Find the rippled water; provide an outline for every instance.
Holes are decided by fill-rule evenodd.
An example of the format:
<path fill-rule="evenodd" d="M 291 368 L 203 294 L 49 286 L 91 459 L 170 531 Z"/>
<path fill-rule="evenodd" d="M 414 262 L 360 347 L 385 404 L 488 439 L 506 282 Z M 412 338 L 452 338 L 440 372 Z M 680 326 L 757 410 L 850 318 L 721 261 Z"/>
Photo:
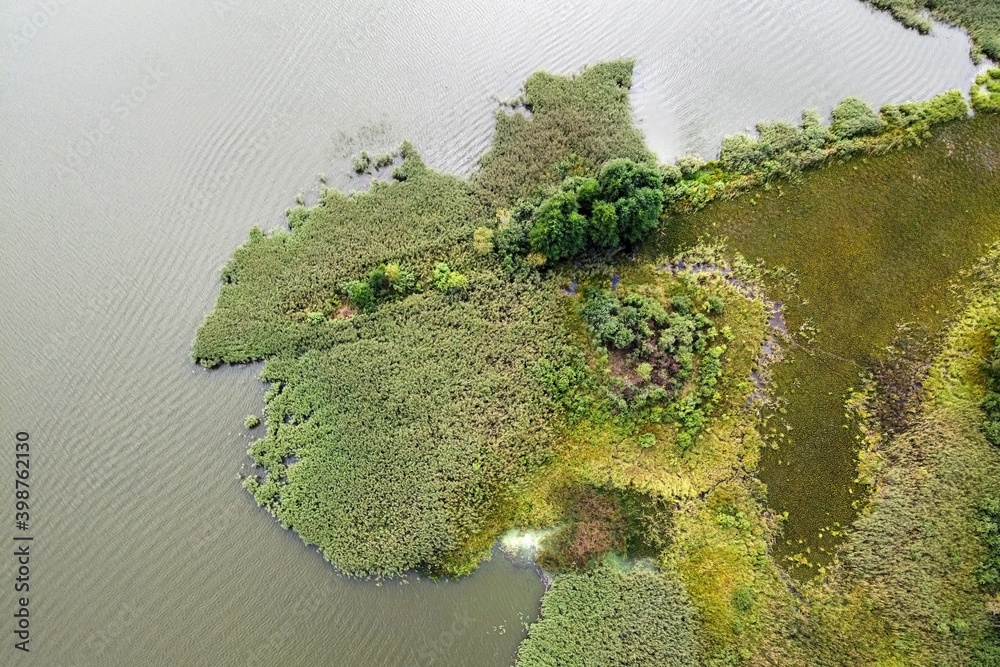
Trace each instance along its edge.
<path fill-rule="evenodd" d="M 489 142 L 496 99 L 514 96 L 526 75 L 539 68 L 567 74 L 592 61 L 625 55 L 638 58 L 632 104 L 650 143 L 665 160 L 688 150 L 712 153 L 725 133 L 742 130 L 761 118 L 796 119 L 803 106 L 828 109 L 849 93 L 877 104 L 967 87 L 973 72 L 965 36 L 949 28 L 923 38 L 853 0 L 596 2 L 424 3 L 419 4 L 176 0 L 145 4 L 111 0 L 65 0 L 49 3 L 5 2 L 0 20 L 0 259 L 0 425 L 8 442 L 17 429 L 31 432 L 34 543 L 31 662 L 41 665 L 82 664 L 509 664 L 526 620 L 534 616 L 542 586 L 532 571 L 516 569 L 498 557 L 464 582 L 363 583 L 338 577 L 318 555 L 256 508 L 238 484 L 248 440 L 241 418 L 263 405 L 257 367 L 204 372 L 187 361 L 194 330 L 216 298 L 219 269 L 252 225 L 276 226 L 298 191 L 315 198 L 317 172 L 327 172 L 333 185 L 351 187 L 348 154 L 361 149 L 380 150 L 410 138 L 434 167 L 466 175 Z M 14 651 L 5 639 L 0 663 L 13 665 Z M 1 565 L 2 590 L 10 591 L 10 567 Z M 14 511 L 5 494 L 0 510 Z M 6 595 L 0 616 L 10 619 Z"/>

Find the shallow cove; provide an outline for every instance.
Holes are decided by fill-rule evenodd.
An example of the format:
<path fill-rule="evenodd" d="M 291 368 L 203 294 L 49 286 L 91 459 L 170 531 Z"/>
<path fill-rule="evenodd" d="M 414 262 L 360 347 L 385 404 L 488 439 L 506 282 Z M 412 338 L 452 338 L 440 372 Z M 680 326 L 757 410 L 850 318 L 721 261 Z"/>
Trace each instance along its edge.
<path fill-rule="evenodd" d="M 853 502 L 861 498 L 865 487 L 855 483 L 855 428 L 846 427 L 843 402 L 850 390 L 858 387 L 859 373 L 883 355 L 895 336 L 898 322 L 932 334 L 940 330 L 956 303 L 949 285 L 1000 236 L 1000 168 L 996 146 L 1000 145 L 1000 118 L 984 116 L 943 127 L 922 147 L 879 157 L 859 158 L 806 174 L 799 183 L 786 183 L 710 207 L 693 215 L 674 217 L 656 244 L 656 251 L 693 244 L 700 235 L 728 237 L 730 247 L 752 260 L 763 259 L 769 267 L 785 266 L 798 274 L 797 298 L 786 303 L 789 330 L 793 333 L 808 321 L 818 327 L 814 339 L 796 335 L 797 343 L 785 346 L 785 361 L 776 367 L 773 393 L 785 406 L 772 420 L 786 437 L 771 439 L 779 448 L 765 451 L 760 470 L 774 508 L 789 514 L 782 542 L 775 546 L 779 558 L 806 551 L 813 563 L 824 564 L 838 540 L 830 533 L 854 520 Z"/>

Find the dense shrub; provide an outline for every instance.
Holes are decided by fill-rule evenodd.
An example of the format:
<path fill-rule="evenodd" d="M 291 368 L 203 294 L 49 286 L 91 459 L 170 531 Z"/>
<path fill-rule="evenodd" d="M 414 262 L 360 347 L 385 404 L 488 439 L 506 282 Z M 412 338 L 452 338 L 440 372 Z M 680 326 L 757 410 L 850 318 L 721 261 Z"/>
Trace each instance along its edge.
<path fill-rule="evenodd" d="M 587 288 L 580 314 L 599 344 L 612 351 L 612 371 L 620 375 L 620 395 L 631 409 L 644 408 L 657 403 L 666 406 L 653 420 L 675 421 L 679 429 L 677 444 L 686 450 L 701 430 L 719 397 L 716 390 L 722 371 L 721 357 L 727 348 L 724 344 L 713 344 L 719 334 L 710 315 L 722 313 L 724 305 L 718 297 L 703 299 L 699 308 L 686 294 L 672 297 L 668 308 L 654 298 L 629 293 L 619 296 L 609 291 Z M 644 446 L 655 445 L 655 437 L 651 442 L 647 439 Z"/>
<path fill-rule="evenodd" d="M 664 198 L 662 189 L 663 177 L 657 169 L 622 157 L 605 163 L 597 177 L 568 176 L 558 190 L 546 197 L 532 213 L 528 235 L 531 249 L 551 262 L 573 257 L 588 249 L 605 249 L 614 247 L 623 242 L 635 243 L 641 240 L 658 226 Z M 524 202 L 521 209 L 531 204 Z"/>
<path fill-rule="evenodd" d="M 1000 68 L 992 68 L 978 75 L 971 90 L 971 105 L 979 113 L 1000 113 Z"/>
<path fill-rule="evenodd" d="M 517 664 L 522 667 L 564 667 L 591 665 L 604 667 L 646 665 L 688 667 L 699 663 L 701 653 L 695 629 L 694 612 L 681 587 L 662 574 L 636 567 L 625 571 L 606 565 L 586 573 L 571 573 L 558 576 L 542 601 L 540 620 L 533 624 L 519 650 Z"/>
<path fill-rule="evenodd" d="M 832 123 L 830 130 L 833 135 L 841 139 L 859 136 L 877 134 L 885 127 L 885 123 L 869 105 L 857 97 L 847 97 L 832 110 Z"/>

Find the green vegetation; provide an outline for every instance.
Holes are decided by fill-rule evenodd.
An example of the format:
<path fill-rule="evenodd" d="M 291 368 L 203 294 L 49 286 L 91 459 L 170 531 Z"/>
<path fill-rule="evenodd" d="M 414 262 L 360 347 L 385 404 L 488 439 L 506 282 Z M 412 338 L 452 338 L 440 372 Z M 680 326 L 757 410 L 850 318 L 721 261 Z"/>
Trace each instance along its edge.
<path fill-rule="evenodd" d="M 689 246 L 705 235 L 727 237 L 730 248 L 771 268 L 766 282 L 772 296 L 784 302 L 785 321 L 792 340 L 784 346 L 784 361 L 774 367 L 773 408 L 764 430 L 769 442 L 762 471 L 772 506 L 791 515 L 776 549 L 781 558 L 797 556 L 817 566 L 829 561 L 841 534 L 856 512 L 853 506 L 866 489 L 856 484 L 853 452 L 863 436 L 855 421 L 844 416 L 844 399 L 859 386 L 859 374 L 886 355 L 887 347 L 902 350 L 906 330 L 934 335 L 954 306 L 954 292 L 948 287 L 1000 234 L 1000 221 L 995 204 L 1000 198 L 1000 122 L 986 115 L 942 127 L 921 146 L 832 164 L 795 183 L 785 183 L 712 206 L 693 215 L 674 215 L 647 253 L 655 257 L 672 248 Z M 906 422 L 907 398 L 920 388 L 905 371 L 899 379 L 899 412 Z M 889 373 L 878 389 L 885 392 L 894 381 Z"/>
<path fill-rule="evenodd" d="M 655 572 L 639 568 L 622 570 L 612 565 L 606 565 L 585 573 L 565 575 L 557 580 L 542 600 L 541 620 L 532 625 L 529 636 L 520 647 L 517 664 L 524 667 L 591 665 L 658 665 L 684 667 L 698 663 L 700 651 L 697 639 L 692 629 L 694 612 L 681 589 Z"/>
<path fill-rule="evenodd" d="M 1000 340 L 995 336 L 995 341 L 988 362 L 983 366 L 986 373 L 988 390 L 981 406 L 985 417 L 982 428 L 984 434 L 989 441 L 995 445 L 1000 446 Z"/>
<path fill-rule="evenodd" d="M 981 113 L 1000 113 L 1000 68 L 992 68 L 978 75 L 971 91 L 971 104 L 975 111 Z"/>
<path fill-rule="evenodd" d="M 1000 451 L 983 436 L 984 360 L 1000 327 L 998 253 L 967 276 L 962 274 L 999 234 L 997 156 L 1000 116 L 969 119 L 958 92 L 874 111 L 853 97 L 839 105 L 829 126 L 808 111 L 800 124 L 761 123 L 756 137 L 728 137 L 714 161 L 688 156 L 658 167 L 631 122 L 627 96 L 632 63 L 621 61 L 592 67 L 573 78 L 533 74 L 512 113 L 499 113 L 494 144 L 471 181 L 435 173 L 405 144 L 392 181 L 349 196 L 328 189 L 316 206 L 289 209 L 287 230 L 253 231 L 223 271 L 218 303 L 198 332 L 192 356 L 207 366 L 264 359 L 266 433 L 249 451 L 259 470 L 244 481 L 258 502 L 346 573 L 384 577 L 415 568 L 449 576 L 472 572 L 502 531 L 512 527 L 549 529 L 538 557 L 554 579 L 518 656 L 519 664 L 892 665 L 988 663 L 1000 650 L 989 614 L 1000 611 L 996 588 Z M 940 336 L 936 358 L 901 339 L 900 322 Z M 776 544 L 783 562 L 820 575 L 812 581 L 791 581 L 775 559 Z M 637 259 L 624 259 L 621 245 L 642 243 Z M 361 154 L 362 172 L 386 161 Z M 972 286 L 963 303 L 953 279 Z M 767 502 L 793 512 L 776 516 Z M 960 311 L 945 335 L 945 317 Z"/>
<path fill-rule="evenodd" d="M 574 127 L 575 153 L 588 165 L 625 157 L 649 159 L 629 115 L 627 93 L 632 63 L 619 61 L 592 68 L 574 80 L 536 75 L 525 90 L 534 115 L 498 131 L 492 164 L 472 183 L 430 171 L 407 143 L 391 183 L 374 182 L 367 191 L 347 195 L 327 189 L 316 206 L 289 209 L 289 230 L 254 231 L 223 270 L 219 301 L 198 332 L 192 356 L 206 366 L 266 359 L 262 377 L 273 384 L 266 397 L 267 435 L 251 445 L 250 455 L 262 471 L 244 480 L 257 501 L 345 572 L 361 575 L 394 575 L 413 568 L 454 575 L 471 571 L 511 521 L 513 491 L 546 459 L 556 404 L 545 368 L 564 370 L 568 339 L 554 276 L 541 276 L 531 268 L 524 281 L 512 281 L 490 252 L 498 213 L 488 202 L 502 189 L 506 176 L 495 169 L 502 162 L 534 175 L 551 168 L 549 142 L 561 142 L 562 113 L 593 113 L 594 126 Z M 620 150 L 611 137 L 632 137 L 637 150 Z M 367 171 L 373 160 L 363 152 L 358 165 Z M 531 137 L 532 151 L 517 142 Z"/>
<path fill-rule="evenodd" d="M 613 248 L 624 242 L 635 243 L 642 240 L 658 226 L 663 202 L 662 177 L 656 169 L 623 158 L 608 161 L 602 167 L 596 179 L 577 176 L 567 177 L 557 191 L 545 198 L 533 213 L 528 223 L 528 236 L 532 250 L 540 254 L 548 261 L 555 261 L 576 256 L 586 249 L 604 249 Z"/>
<path fill-rule="evenodd" d="M 612 398 L 622 409 L 645 410 L 645 420 L 652 422 L 673 422 L 678 426 L 677 445 L 685 451 L 701 430 L 720 397 L 717 387 L 722 367 L 721 357 L 726 351 L 726 344 L 712 345 L 720 334 L 709 314 L 724 311 L 724 302 L 719 296 L 711 296 L 697 309 L 688 296 L 680 294 L 672 298 L 668 308 L 656 300 L 637 294 L 626 294 L 620 297 L 606 290 L 587 289 L 581 315 L 599 345 L 611 352 L 613 366 L 620 381 L 612 386 Z M 646 433 L 641 444 L 648 449 L 655 441 L 655 436 Z"/>
<path fill-rule="evenodd" d="M 876 7 L 890 11 L 894 17 L 905 25 L 925 33 L 930 31 L 931 23 L 921 12 L 930 12 L 931 16 L 960 26 L 970 33 L 974 46 L 973 55 L 977 60 L 984 54 L 995 61 L 1000 60 L 1000 9 L 994 0 L 865 0 Z"/>
<path fill-rule="evenodd" d="M 249 429 L 253 429 L 260 425 L 260 418 L 256 415 L 252 414 L 245 417 L 244 424 L 245 428 Z"/>
<path fill-rule="evenodd" d="M 834 109 L 832 126 L 825 126 L 815 111 L 806 110 L 798 127 L 784 122 L 758 123 L 756 138 L 743 134 L 726 136 L 723 140 L 718 159 L 705 162 L 699 158 L 688 156 L 679 158 L 676 164 L 660 167 L 664 177 L 665 207 L 673 213 L 693 212 L 718 199 L 727 199 L 758 186 L 767 186 L 777 179 L 794 179 L 805 170 L 857 155 L 879 155 L 904 147 L 919 145 L 930 137 L 932 127 L 967 118 L 968 108 L 960 92 L 956 90 L 941 94 L 927 101 L 885 105 L 877 114 L 858 98 L 849 97 Z"/>
<path fill-rule="evenodd" d="M 627 158 L 635 162 L 656 166 L 655 157 L 647 148 L 640 132 L 634 127 L 628 97 L 633 65 L 632 61 L 615 61 L 596 64 L 571 79 L 539 71 L 527 79 L 522 96 L 512 105 L 512 112 L 498 111 L 493 147 L 481 158 L 481 168 L 473 180 L 496 208 L 508 208 L 519 200 L 541 194 L 546 188 L 557 185 L 568 175 L 582 175 L 615 158 Z M 572 173 L 557 169 L 560 164 L 568 166 Z"/>

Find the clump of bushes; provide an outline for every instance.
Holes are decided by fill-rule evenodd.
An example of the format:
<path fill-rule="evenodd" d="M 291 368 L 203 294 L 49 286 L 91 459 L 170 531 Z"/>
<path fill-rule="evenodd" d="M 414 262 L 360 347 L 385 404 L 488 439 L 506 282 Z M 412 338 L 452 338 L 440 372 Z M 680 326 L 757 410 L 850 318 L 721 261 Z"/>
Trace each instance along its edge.
<path fill-rule="evenodd" d="M 902 146 L 920 144 L 932 126 L 967 117 L 968 107 L 959 91 L 949 91 L 926 101 L 886 105 L 877 113 L 857 97 L 847 97 L 832 111 L 832 125 L 826 127 L 815 110 L 804 111 L 799 126 L 781 122 L 757 124 L 757 137 L 741 134 L 724 137 L 717 160 L 699 162 L 687 156 L 678 159 L 676 164 L 661 167 L 664 183 L 665 206 L 669 211 L 678 212 L 698 210 L 716 198 L 732 196 L 749 188 L 779 178 L 788 178 L 835 157 L 846 157 L 858 153 L 880 153 Z"/>
<path fill-rule="evenodd" d="M 717 387 L 722 371 L 722 356 L 726 349 L 726 344 L 714 344 L 719 334 L 712 317 L 724 312 L 724 301 L 715 295 L 704 300 L 699 309 L 688 295 L 674 295 L 667 308 L 655 298 L 629 293 L 620 296 L 609 291 L 590 288 L 585 291 L 581 314 L 597 343 L 611 352 L 611 369 L 620 381 L 617 397 L 621 407 L 636 409 L 660 403 L 667 407 L 652 411 L 649 417 L 654 421 L 673 421 L 680 427 L 677 442 L 682 449 L 690 447 L 719 398 Z M 645 447 L 655 445 L 655 438 L 639 441 Z"/>
<path fill-rule="evenodd" d="M 370 271 L 367 279 L 363 281 L 357 280 L 347 282 L 342 286 L 341 291 L 352 307 L 365 311 L 371 311 L 378 304 L 394 298 L 402 297 L 412 292 L 416 286 L 416 276 L 412 270 L 395 262 L 390 262 L 376 267 Z"/>
<path fill-rule="evenodd" d="M 531 214 L 528 230 L 529 248 L 551 262 L 571 258 L 588 249 L 610 249 L 625 243 L 638 243 L 657 227 L 664 199 L 662 188 L 663 178 L 659 171 L 647 165 L 622 158 L 606 162 L 596 177 L 568 176 L 556 191 L 544 199 Z"/>
<path fill-rule="evenodd" d="M 452 270 L 446 263 L 437 263 L 434 268 L 432 279 L 432 283 L 435 289 L 442 292 L 454 292 L 466 289 L 468 285 L 468 278 L 463 274 L 457 271 Z"/>
<path fill-rule="evenodd" d="M 832 110 L 832 124 L 829 131 L 839 139 L 844 139 L 859 136 L 879 134 L 887 125 L 881 118 L 869 105 L 859 98 L 852 96 L 846 98 Z"/>
<path fill-rule="evenodd" d="M 1000 68 L 992 68 L 976 76 L 975 83 L 971 90 L 971 105 L 978 113 L 1000 113 Z"/>
<path fill-rule="evenodd" d="M 366 151 L 362 151 L 361 154 L 353 159 L 353 168 L 356 174 L 360 175 L 366 173 L 371 173 L 372 158 Z"/>

